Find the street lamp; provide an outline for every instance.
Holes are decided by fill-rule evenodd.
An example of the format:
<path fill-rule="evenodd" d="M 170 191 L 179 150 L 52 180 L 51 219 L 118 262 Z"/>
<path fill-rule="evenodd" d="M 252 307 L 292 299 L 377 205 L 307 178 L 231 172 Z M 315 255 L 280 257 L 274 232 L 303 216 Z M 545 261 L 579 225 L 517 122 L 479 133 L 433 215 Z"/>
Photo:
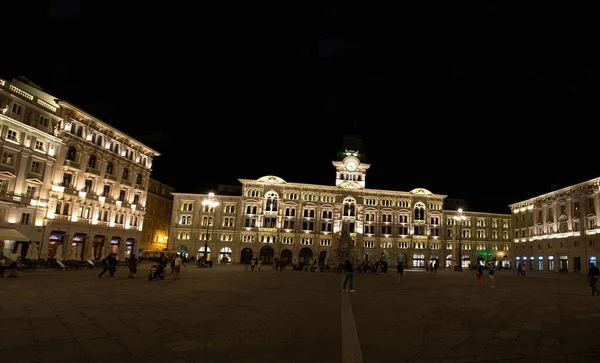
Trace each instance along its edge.
<path fill-rule="evenodd" d="M 205 263 L 209 264 L 208 263 L 208 241 L 209 235 L 210 217 L 211 213 L 219 204 L 215 197 L 214 193 L 210 192 L 208 195 L 208 198 L 206 198 L 202 201 L 202 205 L 208 207 L 208 212 L 206 228 L 206 232 L 204 256 Z"/>
<path fill-rule="evenodd" d="M 454 218 L 459 227 L 458 230 L 458 271 L 462 272 L 462 243 L 461 239 L 462 235 L 462 226 L 464 220 L 465 222 L 466 218 L 467 217 L 463 215 L 463 211 L 460 207 L 457 212 L 457 215 L 454 216 Z"/>

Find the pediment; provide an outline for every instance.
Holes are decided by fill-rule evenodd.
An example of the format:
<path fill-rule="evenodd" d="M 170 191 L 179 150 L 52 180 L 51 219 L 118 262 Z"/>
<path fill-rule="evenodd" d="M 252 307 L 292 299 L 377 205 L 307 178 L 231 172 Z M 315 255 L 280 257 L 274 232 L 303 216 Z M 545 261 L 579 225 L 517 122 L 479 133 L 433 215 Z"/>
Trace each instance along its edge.
<path fill-rule="evenodd" d="M 8 171 L 1 171 L 0 173 L 0 177 L 5 178 L 16 178 L 16 175 Z"/>
<path fill-rule="evenodd" d="M 282 184 L 287 183 L 282 178 L 275 176 L 270 175 L 268 176 L 264 176 L 260 178 L 257 180 L 258 182 L 269 183 L 273 183 Z"/>
<path fill-rule="evenodd" d="M 44 183 L 40 180 L 36 178 L 29 178 L 25 180 L 28 182 L 26 183 L 40 185 Z"/>
<path fill-rule="evenodd" d="M 338 187 L 344 189 L 363 189 L 363 187 L 359 184 L 355 182 L 351 181 L 346 181 L 344 182 L 339 184 Z"/>

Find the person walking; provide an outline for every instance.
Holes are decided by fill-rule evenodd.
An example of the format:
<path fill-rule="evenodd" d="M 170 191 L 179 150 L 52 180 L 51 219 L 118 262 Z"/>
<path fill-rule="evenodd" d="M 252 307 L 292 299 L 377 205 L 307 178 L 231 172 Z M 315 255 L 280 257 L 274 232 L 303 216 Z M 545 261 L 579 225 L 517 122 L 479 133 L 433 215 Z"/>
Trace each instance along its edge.
<path fill-rule="evenodd" d="M 356 292 L 353 288 L 353 266 L 351 261 L 348 256 L 346 256 L 343 267 L 344 271 L 344 276 L 343 287 L 342 291 L 345 292 Z M 349 282 L 349 286 L 350 290 L 347 289 L 347 286 Z"/>
<path fill-rule="evenodd" d="M 523 275 L 522 271 L 523 273 L 523 269 L 521 264 L 519 262 L 517 269 L 517 276 L 521 276 Z"/>
<path fill-rule="evenodd" d="M 181 258 L 181 256 L 177 255 L 173 262 L 174 264 L 174 268 L 175 276 L 174 280 L 179 280 L 180 278 L 181 265 L 184 265 L 182 266 L 186 267 L 185 263 Z"/>
<path fill-rule="evenodd" d="M 134 278 L 137 271 L 138 260 L 135 256 L 135 254 L 131 254 L 131 255 L 128 261 L 128 266 L 130 271 L 129 276 L 129 278 Z"/>
<path fill-rule="evenodd" d="M 399 262 L 397 266 L 398 279 L 398 283 L 404 283 L 403 278 L 403 263 L 401 262 Z"/>
<path fill-rule="evenodd" d="M 477 268 L 477 272 L 476 274 L 478 285 L 479 287 L 483 287 L 483 265 L 479 263 Z"/>
<path fill-rule="evenodd" d="M 495 288 L 495 270 L 494 266 L 490 266 L 489 275 L 490 282 L 490 286 L 491 288 Z"/>
<path fill-rule="evenodd" d="M 259 273 L 261 270 L 262 263 L 262 259 L 260 257 L 257 261 L 257 269 Z"/>
<path fill-rule="evenodd" d="M 599 297 L 600 295 L 600 291 L 596 286 L 600 274 L 600 270 L 594 263 L 590 263 L 590 267 L 588 272 L 587 279 L 592 289 L 591 294 L 593 296 L 595 292 Z"/>

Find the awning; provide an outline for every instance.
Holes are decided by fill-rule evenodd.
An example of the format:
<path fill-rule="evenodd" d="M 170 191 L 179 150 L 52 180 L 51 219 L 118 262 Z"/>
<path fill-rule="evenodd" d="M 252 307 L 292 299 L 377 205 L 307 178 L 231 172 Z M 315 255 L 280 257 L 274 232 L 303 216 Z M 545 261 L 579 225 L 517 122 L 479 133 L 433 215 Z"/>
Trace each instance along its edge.
<path fill-rule="evenodd" d="M 17 230 L 13 228 L 0 228 L 0 240 L 24 241 L 28 241 L 31 239 Z"/>

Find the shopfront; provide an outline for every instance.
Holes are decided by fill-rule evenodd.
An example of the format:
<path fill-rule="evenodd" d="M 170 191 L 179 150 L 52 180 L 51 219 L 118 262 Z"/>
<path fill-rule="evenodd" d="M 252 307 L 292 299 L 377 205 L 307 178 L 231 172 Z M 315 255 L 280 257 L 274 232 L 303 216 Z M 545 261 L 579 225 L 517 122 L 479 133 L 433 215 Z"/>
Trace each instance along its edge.
<path fill-rule="evenodd" d="M 102 257 L 102 253 L 104 246 L 105 240 L 105 236 L 103 235 L 95 235 L 93 241 L 93 255 L 95 260 L 100 260 Z"/>
<path fill-rule="evenodd" d="M 555 256 L 548 256 L 548 271 L 554 271 L 555 266 L 554 257 Z"/>
<path fill-rule="evenodd" d="M 71 245 L 72 250 L 71 254 L 73 260 L 84 260 L 84 249 L 87 238 L 87 234 L 81 233 L 75 233 L 75 234 L 72 241 L 72 247 Z"/>
<path fill-rule="evenodd" d="M 64 253 L 65 232 L 61 231 L 52 231 L 49 236 L 48 247 L 48 251 L 47 258 L 50 259 L 54 259 L 56 258 L 56 254 L 57 248 L 59 245 L 63 245 L 63 251 Z"/>
<path fill-rule="evenodd" d="M 540 271 L 544 271 L 544 257 L 542 256 L 538 256 L 538 270 Z"/>
<path fill-rule="evenodd" d="M 125 256 L 126 259 L 130 258 L 134 248 L 135 244 L 135 239 L 133 238 L 128 238 L 125 243 L 126 247 Z"/>
<path fill-rule="evenodd" d="M 118 256 L 119 249 L 121 242 L 121 237 L 115 236 L 113 236 L 110 241 L 110 246 L 109 253 L 114 253 Z"/>
<path fill-rule="evenodd" d="M 568 256 L 564 255 L 560 256 L 559 255 L 560 267 L 560 272 L 568 273 Z"/>

